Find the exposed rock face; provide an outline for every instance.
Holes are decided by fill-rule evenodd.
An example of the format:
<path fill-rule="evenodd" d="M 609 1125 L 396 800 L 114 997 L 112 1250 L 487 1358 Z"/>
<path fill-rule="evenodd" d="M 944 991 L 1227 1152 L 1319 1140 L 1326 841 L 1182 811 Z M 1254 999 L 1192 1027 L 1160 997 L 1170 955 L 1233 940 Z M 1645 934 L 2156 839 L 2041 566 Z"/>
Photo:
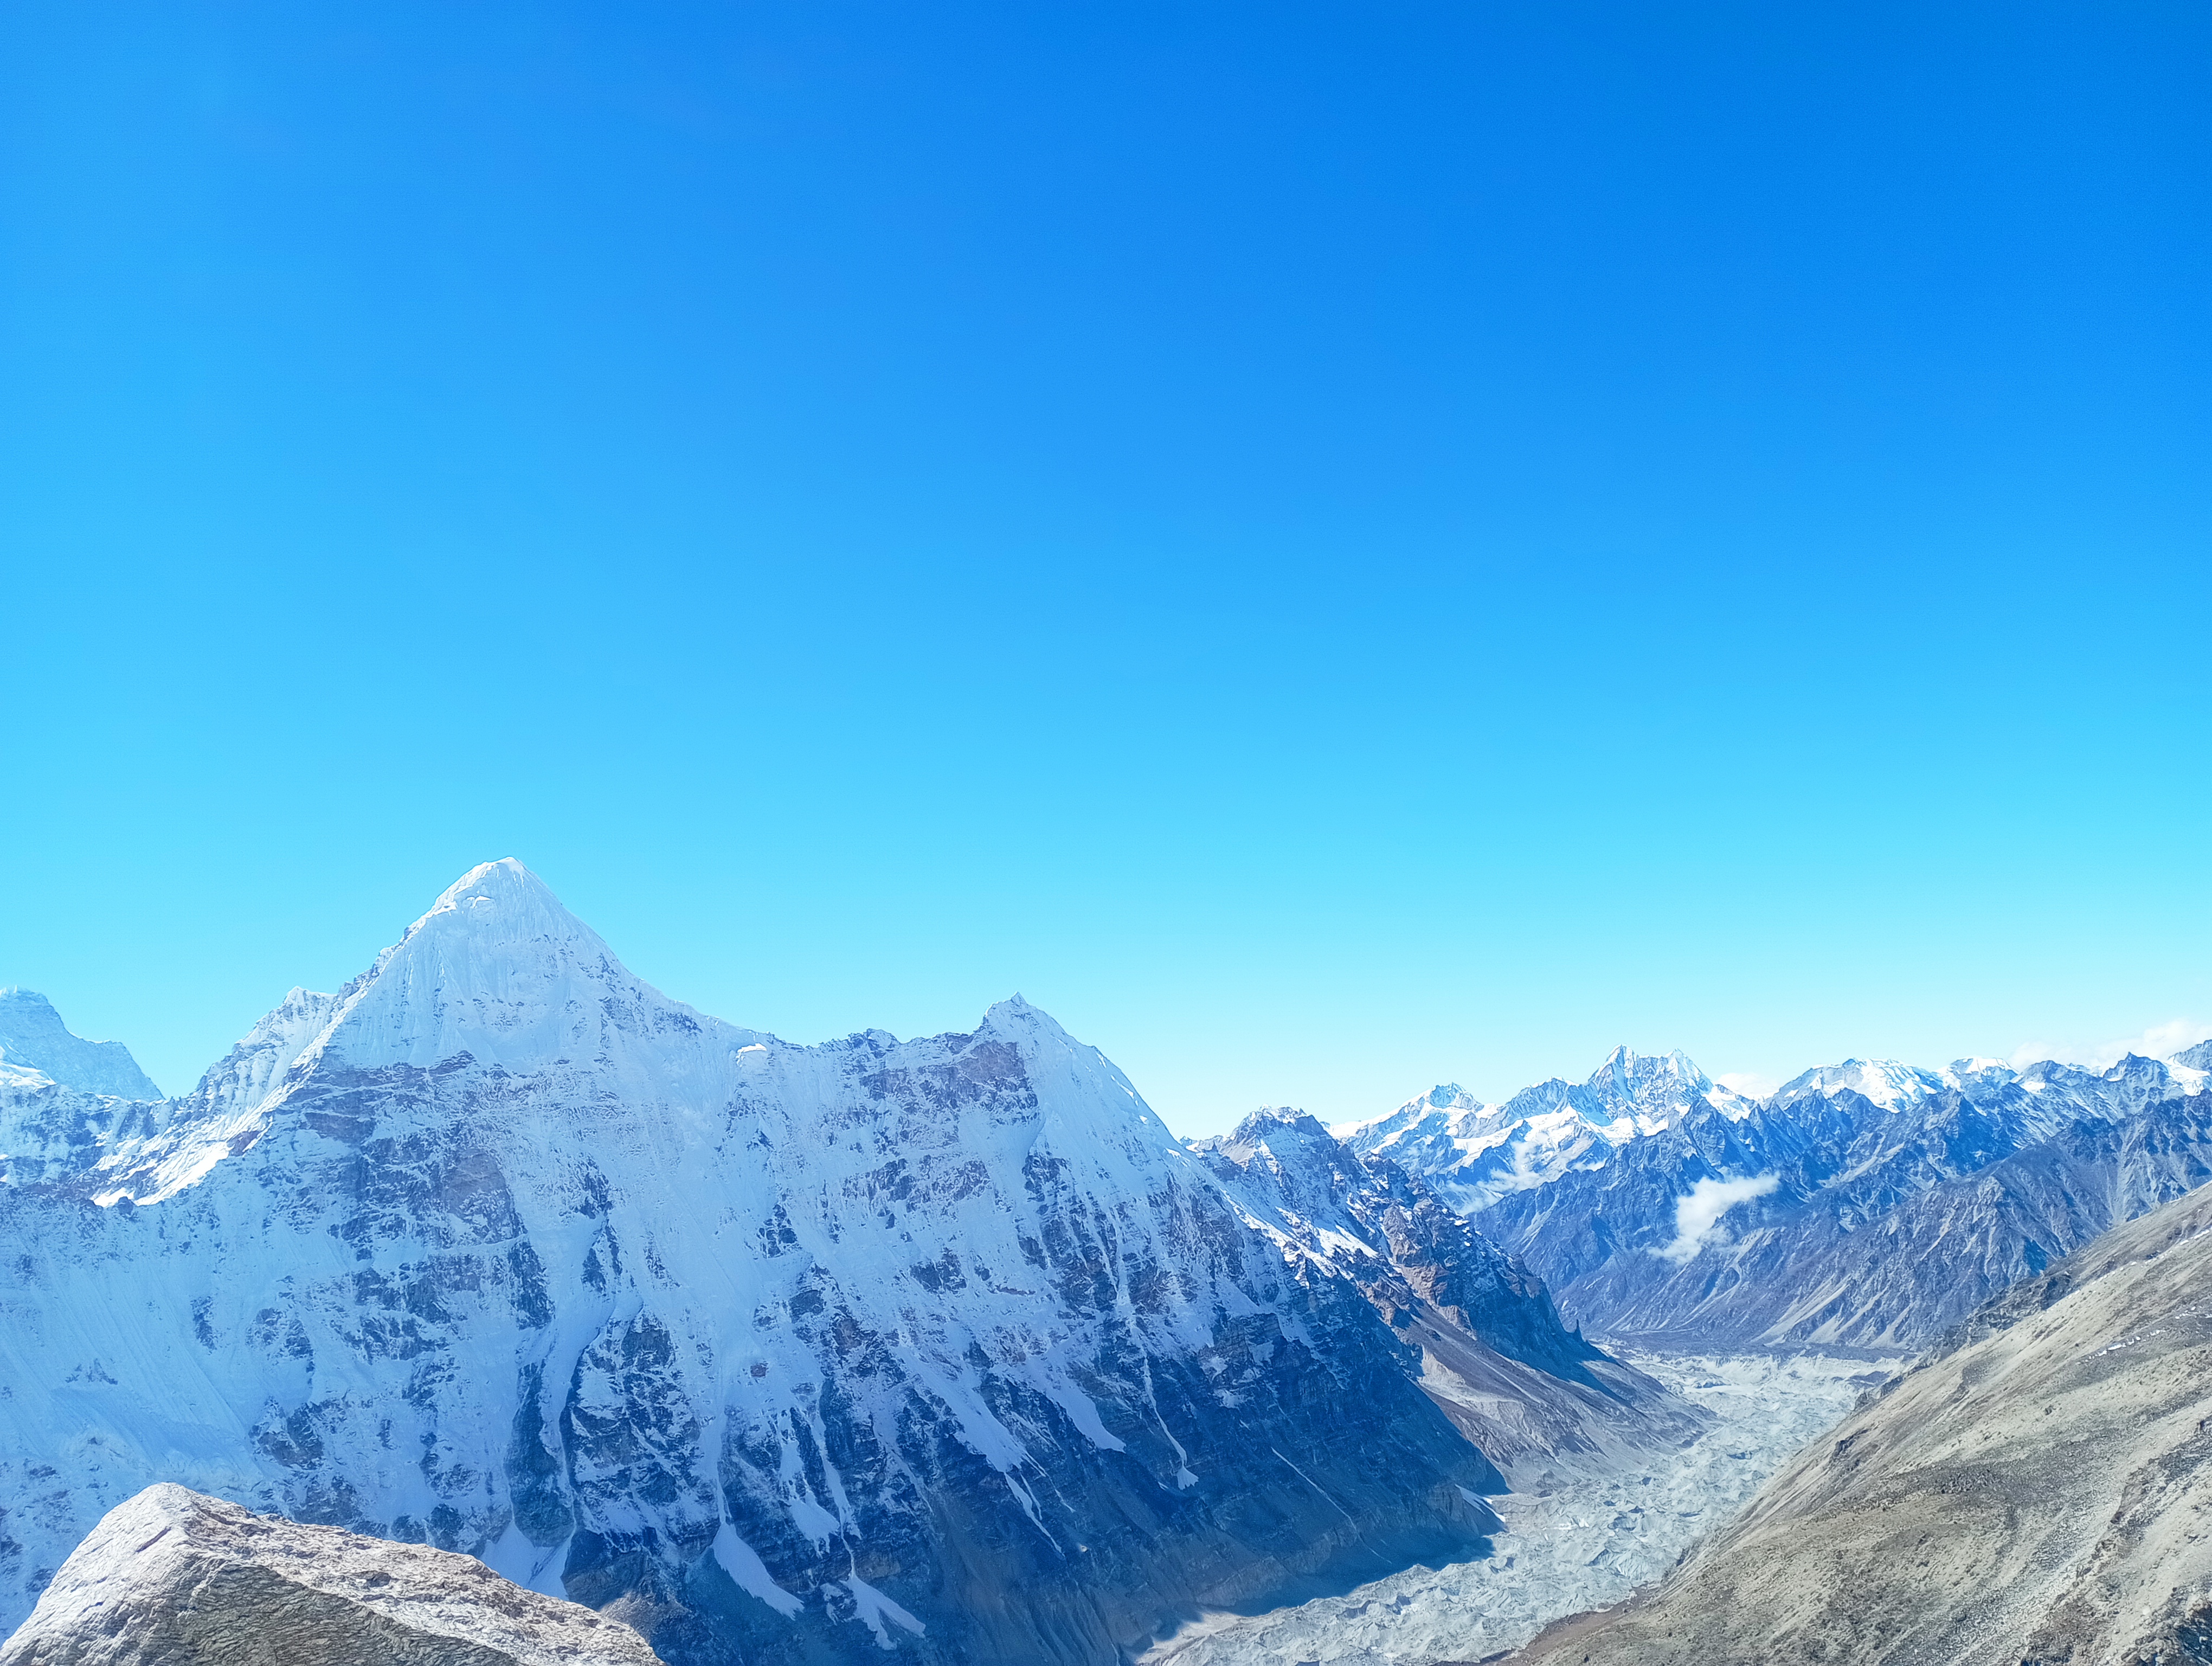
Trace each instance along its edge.
<path fill-rule="evenodd" d="M 519 1583 L 625 1614 L 674 1666 L 763 1660 L 1105 1663 L 1186 1612 L 1299 1596 L 1480 1549 L 1501 1477 L 1424 1390 L 1424 1359 L 1336 1259 L 1254 1219 L 1103 1058 L 1017 999 L 972 1032 L 901 1043 L 878 1031 L 805 1049 L 697 1013 L 642 984 L 517 864 L 469 874 L 367 973 L 335 995 L 297 991 L 183 1099 L 151 1104 L 0 1089 L 0 1626 L 17 1620 L 96 1518 L 153 1480 L 174 1480 L 294 1517 L 474 1554 Z M 1500 1305 L 1500 1399 L 1540 1388 L 1540 1361 L 1577 1364 L 1547 1304 Z M 1432 1306 L 1480 1309 L 1452 1280 L 1489 1263 L 1437 1247 Z"/>
<path fill-rule="evenodd" d="M 471 1558 L 263 1516 L 172 1484 L 159 1484 L 115 1507 L 69 1558 L 27 1623 L 0 1648 L 0 1666 L 658 1666 L 657 1658 L 636 1632 L 616 1619 L 513 1585 Z"/>
<path fill-rule="evenodd" d="M 1674 1449 L 1702 1431 L 1705 1416 L 1645 1375 L 1620 1364 L 1562 1325 L 1541 1280 L 1495 1247 L 1405 1169 L 1382 1157 L 1362 1158 L 1310 1115 L 1272 1108 L 1249 1116 L 1232 1134 L 1190 1143 L 1252 1219 L 1303 1253 L 1341 1268 L 1397 1334 L 1420 1353 L 1420 1385 L 1461 1430 L 1503 1469 L 1517 1491 L 1547 1489 L 1570 1475 L 1614 1472 L 1634 1464 L 1638 1452 Z"/>
<path fill-rule="evenodd" d="M 1763 1489 L 1744 1512 L 1653 1595 L 1625 1609 L 1576 1621 L 1531 1645 L 1530 1666 L 1691 1666 L 1816 1661 L 1837 1666 L 2166 1666 L 2212 1660 L 2212 1188 L 2123 1226 L 1981 1310 L 1925 1363 L 1871 1396 Z"/>

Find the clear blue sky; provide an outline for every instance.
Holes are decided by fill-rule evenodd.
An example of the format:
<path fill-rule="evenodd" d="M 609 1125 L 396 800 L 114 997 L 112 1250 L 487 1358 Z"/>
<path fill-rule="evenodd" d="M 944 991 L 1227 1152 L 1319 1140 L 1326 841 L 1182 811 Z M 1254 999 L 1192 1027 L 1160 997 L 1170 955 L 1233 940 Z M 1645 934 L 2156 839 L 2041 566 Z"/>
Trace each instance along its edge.
<path fill-rule="evenodd" d="M 1852 1053 L 1919 1059 L 2099 1041 L 2211 1012 L 2212 15 L 2198 4 L 1193 4 L 121 5 L 35 0 L 0 15 L 0 980 L 46 990 L 81 1031 L 124 1039 L 175 1091 L 295 982 L 334 987 L 477 860 L 521 857 L 643 976 L 680 999 L 793 1038 L 957 1029 L 1017 988 L 1112 1055 L 1179 1129 L 1208 1130 L 1264 1100 L 1364 1115 L 1447 1078 L 1492 1097 L 1628 1043 L 1771 1077 Z"/>

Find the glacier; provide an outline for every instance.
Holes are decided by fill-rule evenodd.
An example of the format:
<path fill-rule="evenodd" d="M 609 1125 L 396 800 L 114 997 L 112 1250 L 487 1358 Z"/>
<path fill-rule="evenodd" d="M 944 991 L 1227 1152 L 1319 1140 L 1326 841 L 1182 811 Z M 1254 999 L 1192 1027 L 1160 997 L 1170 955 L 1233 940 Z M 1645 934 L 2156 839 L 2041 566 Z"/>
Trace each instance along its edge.
<path fill-rule="evenodd" d="M 1190 1623 L 1139 1657 L 1139 1666 L 1440 1666 L 1492 1658 L 1525 1645 L 1552 1620 L 1610 1606 L 1663 1578 L 1689 1547 L 1732 1517 L 1766 1479 L 1839 1418 L 1899 1360 L 1808 1353 L 1628 1355 L 1627 1363 L 1662 1380 L 1714 1417 L 1711 1428 L 1688 1444 L 1614 1472 L 1571 1478 L 1547 1490 L 1519 1493 L 1492 1501 L 1505 1522 L 1485 1559 L 1438 1568 L 1415 1567 L 1348 1592 L 1256 1614 L 1211 1614 Z"/>

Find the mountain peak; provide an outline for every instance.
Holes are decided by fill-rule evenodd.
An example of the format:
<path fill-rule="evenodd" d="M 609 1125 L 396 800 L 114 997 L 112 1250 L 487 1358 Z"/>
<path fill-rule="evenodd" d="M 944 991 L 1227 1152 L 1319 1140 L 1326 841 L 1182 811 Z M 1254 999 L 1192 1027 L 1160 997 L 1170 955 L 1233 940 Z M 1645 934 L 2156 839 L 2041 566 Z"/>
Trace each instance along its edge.
<path fill-rule="evenodd" d="M 1230 1134 L 1191 1143 L 1191 1149 L 1219 1151 L 1231 1156 L 1241 1164 L 1249 1160 L 1251 1153 L 1271 1148 L 1270 1140 L 1285 1141 L 1285 1151 L 1334 1146 L 1338 1141 L 1330 1129 L 1308 1111 L 1291 1106 L 1261 1106 L 1243 1118 Z"/>
<path fill-rule="evenodd" d="M 12 986 L 0 990 L 0 1060 L 15 1069 L 36 1072 L 64 1086 L 94 1094 L 133 1100 L 152 1100 L 162 1097 L 161 1091 L 144 1073 L 123 1043 L 87 1040 L 69 1031 L 52 1003 L 39 992 Z"/>
<path fill-rule="evenodd" d="M 1643 1055 L 1625 1043 L 1616 1046 L 1587 1082 L 1588 1087 L 1601 1089 L 1609 1083 L 1619 1085 L 1622 1091 L 1634 1097 L 1635 1085 L 1669 1075 L 1698 1089 L 1711 1085 L 1704 1073 L 1686 1054 L 1678 1049 L 1659 1055 Z"/>
<path fill-rule="evenodd" d="M 1808 1097 L 1824 1097 L 1843 1092 L 1851 1092 L 1890 1112 L 1899 1112 L 1955 1084 L 1944 1075 L 1893 1060 L 1850 1058 L 1832 1065 L 1817 1067 L 1790 1079 L 1773 1097 L 1773 1104 L 1787 1105 Z"/>
<path fill-rule="evenodd" d="M 606 956 L 605 945 L 591 929 L 565 908 L 549 885 L 520 861 L 510 857 L 477 865 L 449 885 L 386 955 L 387 960 L 405 952 L 425 933 L 444 939 L 464 936 L 488 944 L 583 944 L 593 956 Z"/>
<path fill-rule="evenodd" d="M 566 913 L 548 885 L 518 860 L 509 857 L 477 864 L 446 889 L 422 918 L 466 909 L 521 906 L 548 908 Z"/>
<path fill-rule="evenodd" d="M 994 1003 L 987 1010 L 977 1033 L 988 1032 L 1019 1045 L 1025 1043 L 1032 1047 L 1055 1040 L 1069 1046 L 1079 1045 L 1051 1015 L 1018 994 Z"/>
<path fill-rule="evenodd" d="M 356 1066 L 428 1065 L 466 1053 L 483 1061 L 599 1056 L 608 1027 L 649 1025 L 678 1007 L 626 970 L 599 935 L 566 909 L 546 885 L 521 863 L 510 858 L 477 866 L 450 886 L 367 973 L 341 994 L 327 1043 Z M 696 1027 L 702 1017 L 684 1007 L 671 1021 Z"/>

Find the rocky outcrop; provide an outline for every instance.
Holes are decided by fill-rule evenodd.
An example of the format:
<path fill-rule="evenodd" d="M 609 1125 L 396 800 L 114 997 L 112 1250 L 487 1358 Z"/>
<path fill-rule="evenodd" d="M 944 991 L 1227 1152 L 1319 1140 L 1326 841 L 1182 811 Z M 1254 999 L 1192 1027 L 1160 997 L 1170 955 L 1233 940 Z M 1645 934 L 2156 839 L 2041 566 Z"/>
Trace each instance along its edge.
<path fill-rule="evenodd" d="M 1919 1366 L 1876 1392 L 1765 1487 L 1741 1516 L 1655 1592 L 1626 1609 L 1569 1622 L 1530 1645 L 1528 1666 L 1731 1666 L 1732 1663 L 1811 1663 L 1844 1666 L 2170 1666 L 2212 1657 L 2212 1191 L 2206 1188 L 2119 1228 L 1983 1308 Z"/>
<path fill-rule="evenodd" d="M 631 1627 L 580 1606 L 520 1589 L 468 1557 L 259 1515 L 173 1484 L 153 1486 L 110 1511 L 64 1563 L 27 1623 L 0 1647 L 0 1666 L 658 1666 L 657 1657 Z"/>

